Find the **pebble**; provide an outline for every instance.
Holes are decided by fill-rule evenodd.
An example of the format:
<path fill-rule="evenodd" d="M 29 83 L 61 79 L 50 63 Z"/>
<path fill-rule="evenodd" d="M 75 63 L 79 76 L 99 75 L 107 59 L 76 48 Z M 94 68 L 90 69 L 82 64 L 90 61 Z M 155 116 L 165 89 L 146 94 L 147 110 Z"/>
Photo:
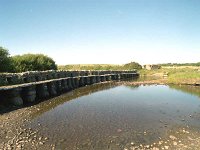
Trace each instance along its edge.
<path fill-rule="evenodd" d="M 169 146 L 164 146 L 165 149 L 169 149 Z"/>
<path fill-rule="evenodd" d="M 39 142 L 40 146 L 41 145 L 45 144 L 43 142 Z"/>
<path fill-rule="evenodd" d="M 177 138 L 175 136 L 171 135 L 168 137 L 173 140 L 176 140 Z"/>
<path fill-rule="evenodd" d="M 174 144 L 176 147 L 177 143 L 178 142 L 173 142 L 173 146 Z"/>

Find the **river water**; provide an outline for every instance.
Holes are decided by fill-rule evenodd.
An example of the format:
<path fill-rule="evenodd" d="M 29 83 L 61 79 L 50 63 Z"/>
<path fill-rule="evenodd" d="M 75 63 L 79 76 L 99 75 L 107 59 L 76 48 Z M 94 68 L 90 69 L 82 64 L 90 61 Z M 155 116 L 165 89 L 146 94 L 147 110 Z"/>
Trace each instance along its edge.
<path fill-rule="evenodd" d="M 174 146 L 169 137 L 172 134 L 183 141 L 185 140 L 174 132 L 180 130 L 180 129 L 187 133 L 192 132 L 199 133 L 200 119 L 200 88 L 191 86 L 179 86 L 157 85 L 150 85 L 130 86 L 117 84 L 114 82 L 109 83 L 93 85 L 77 89 L 54 99 L 38 104 L 39 111 L 32 115 L 31 122 L 26 125 L 28 127 L 39 130 L 39 134 L 44 137 L 48 137 L 48 142 L 55 145 L 56 149 L 97 149 L 101 150 L 106 149 L 130 149 L 130 148 L 134 149 L 134 145 L 139 146 L 156 147 L 161 148 L 163 144 L 158 144 L 160 140 L 167 141 L 169 146 Z"/>

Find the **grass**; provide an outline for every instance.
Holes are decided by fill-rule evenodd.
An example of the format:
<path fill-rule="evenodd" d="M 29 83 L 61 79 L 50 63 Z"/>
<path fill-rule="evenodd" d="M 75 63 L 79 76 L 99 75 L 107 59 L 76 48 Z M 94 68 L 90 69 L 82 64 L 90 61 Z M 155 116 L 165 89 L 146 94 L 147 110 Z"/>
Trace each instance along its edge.
<path fill-rule="evenodd" d="M 122 65 L 106 64 L 74 64 L 74 65 L 72 64 L 70 65 L 64 65 L 58 66 L 58 69 L 61 70 L 122 70 L 123 66 Z"/>
<path fill-rule="evenodd" d="M 143 69 L 139 71 L 141 76 L 159 76 L 168 75 L 167 82 L 167 83 L 178 84 L 196 84 L 196 83 L 200 84 L 200 70 L 199 68 L 185 67 L 166 68 L 165 68 L 163 66 L 161 69 L 155 70 L 147 70 Z"/>

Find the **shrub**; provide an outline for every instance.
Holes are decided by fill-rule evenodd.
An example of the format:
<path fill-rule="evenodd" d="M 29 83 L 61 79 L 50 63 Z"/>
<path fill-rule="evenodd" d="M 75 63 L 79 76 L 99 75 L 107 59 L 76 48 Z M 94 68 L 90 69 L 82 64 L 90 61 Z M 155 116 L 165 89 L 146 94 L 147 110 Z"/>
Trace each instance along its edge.
<path fill-rule="evenodd" d="M 0 72 L 8 72 L 12 70 L 12 64 L 9 52 L 8 50 L 2 47 L 0 47 Z"/>
<path fill-rule="evenodd" d="M 12 57 L 13 64 L 15 67 L 15 72 L 19 72 L 32 71 L 36 71 L 53 70 L 57 70 L 57 67 L 54 60 L 51 58 L 45 55 L 41 54 L 26 54 L 22 55 L 17 55 Z"/>
<path fill-rule="evenodd" d="M 132 63 L 128 63 L 124 65 L 123 66 L 124 70 L 131 70 L 138 69 L 136 70 L 142 69 L 142 67 L 139 63 L 135 62 L 130 62 Z"/>

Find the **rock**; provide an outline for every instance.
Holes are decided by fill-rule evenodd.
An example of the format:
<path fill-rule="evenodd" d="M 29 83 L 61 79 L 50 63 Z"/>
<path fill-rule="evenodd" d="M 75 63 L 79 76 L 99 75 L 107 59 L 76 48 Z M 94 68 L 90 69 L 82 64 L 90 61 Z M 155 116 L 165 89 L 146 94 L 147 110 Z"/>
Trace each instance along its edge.
<path fill-rule="evenodd" d="M 131 145 L 134 145 L 133 141 L 132 143 L 131 141 Z"/>
<path fill-rule="evenodd" d="M 189 132 L 190 131 L 186 131 L 184 132 L 188 134 Z"/>
<path fill-rule="evenodd" d="M 150 148 L 150 145 L 146 145 L 146 148 Z"/>
<path fill-rule="evenodd" d="M 153 147 L 152 150 L 159 150 L 159 148 L 155 147 Z"/>
<path fill-rule="evenodd" d="M 45 144 L 43 142 L 39 142 L 40 146 L 41 145 Z"/>
<path fill-rule="evenodd" d="M 117 129 L 117 132 L 121 132 L 122 130 L 121 129 Z"/>
<path fill-rule="evenodd" d="M 163 142 L 164 141 L 159 141 L 158 145 L 159 144 L 160 146 Z"/>
<path fill-rule="evenodd" d="M 169 149 L 169 146 L 164 146 L 165 149 Z"/>
<path fill-rule="evenodd" d="M 18 147 L 16 148 L 22 148 L 21 144 L 16 146 Z"/>
<path fill-rule="evenodd" d="M 174 141 L 173 144 L 175 147 L 177 144 L 177 142 Z"/>
<path fill-rule="evenodd" d="M 177 138 L 175 136 L 171 135 L 168 137 L 173 140 L 176 140 Z"/>

